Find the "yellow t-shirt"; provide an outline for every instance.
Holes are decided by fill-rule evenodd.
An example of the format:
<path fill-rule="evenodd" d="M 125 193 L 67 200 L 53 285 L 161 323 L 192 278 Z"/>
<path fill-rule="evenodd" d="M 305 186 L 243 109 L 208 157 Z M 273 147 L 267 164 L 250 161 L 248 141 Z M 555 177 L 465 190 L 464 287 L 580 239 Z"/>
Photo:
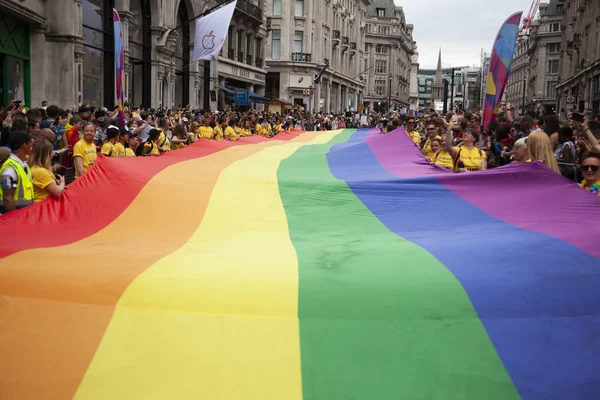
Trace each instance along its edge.
<path fill-rule="evenodd" d="M 171 144 L 168 138 L 162 130 L 161 129 L 160 134 L 157 143 L 159 148 L 164 151 L 167 151 L 171 150 Z"/>
<path fill-rule="evenodd" d="M 113 158 L 119 157 L 118 152 L 115 145 L 114 145 L 110 142 L 106 141 L 103 145 L 101 149 L 101 154 L 108 157 L 115 157 Z"/>
<path fill-rule="evenodd" d="M 255 134 L 258 135 L 263 135 L 262 129 L 261 125 L 257 123 L 255 126 Z"/>
<path fill-rule="evenodd" d="M 51 195 L 46 189 L 50 184 L 57 183 L 55 177 L 51 171 L 45 168 L 37 166 L 32 166 L 30 170 L 31 171 L 33 187 L 34 191 L 34 203 L 38 203 Z"/>
<path fill-rule="evenodd" d="M 234 129 L 230 126 L 227 126 L 225 130 L 224 135 L 228 140 L 237 140 L 238 138 L 236 134 Z"/>
<path fill-rule="evenodd" d="M 126 153 L 125 148 L 123 144 L 119 142 L 118 141 L 115 145 L 115 148 L 119 157 L 125 157 L 126 155 Z"/>
<path fill-rule="evenodd" d="M 434 155 L 432 160 L 433 164 L 450 170 L 453 170 L 453 160 L 450 154 L 445 150 L 440 150 Z"/>
<path fill-rule="evenodd" d="M 460 161 L 462 161 L 466 170 L 470 171 L 476 171 L 481 169 L 482 160 L 486 159 L 486 153 L 476 147 L 474 147 L 470 150 L 464 147 L 456 148 L 457 154 L 456 170 L 458 170 L 458 165 Z"/>
<path fill-rule="evenodd" d="M 146 148 L 151 149 L 150 154 L 156 156 L 156 155 L 160 155 L 159 147 L 158 147 L 157 143 L 153 143 L 150 141 L 146 141 L 148 142 L 144 143 L 144 148 Z"/>
<path fill-rule="evenodd" d="M 423 151 L 426 157 L 430 159 L 432 158 L 434 154 L 431 149 L 431 139 L 428 138 L 425 143 L 423 147 Z M 440 136 L 436 136 L 435 139 L 441 139 L 441 137 Z"/>
<path fill-rule="evenodd" d="M 415 144 L 420 145 L 421 141 L 421 139 L 420 134 L 416 131 L 408 132 L 407 130 L 407 134 Z"/>
<path fill-rule="evenodd" d="M 93 142 L 88 144 L 85 140 L 81 139 L 75 144 L 73 152 L 73 158 L 81 157 L 83 161 L 84 172 L 87 172 L 96 161 L 97 159 L 96 145 Z M 75 167 L 76 177 L 80 175 Z"/>
<path fill-rule="evenodd" d="M 125 148 L 125 156 L 128 157 L 135 157 L 136 155 L 133 149 L 129 148 Z"/>
<path fill-rule="evenodd" d="M 240 130 L 240 135 L 245 136 L 251 136 L 252 134 L 250 130 L 244 128 Z"/>
<path fill-rule="evenodd" d="M 214 137 L 213 135 L 214 140 L 223 140 L 223 131 L 221 127 L 217 125 L 214 129 Z"/>
<path fill-rule="evenodd" d="M 171 149 L 174 150 L 181 149 L 185 147 L 185 144 L 183 143 L 172 143 L 171 145 Z"/>
<path fill-rule="evenodd" d="M 201 126 L 198 131 L 198 135 L 203 138 L 208 139 L 213 139 L 214 135 L 214 131 L 212 127 L 208 126 Z"/>

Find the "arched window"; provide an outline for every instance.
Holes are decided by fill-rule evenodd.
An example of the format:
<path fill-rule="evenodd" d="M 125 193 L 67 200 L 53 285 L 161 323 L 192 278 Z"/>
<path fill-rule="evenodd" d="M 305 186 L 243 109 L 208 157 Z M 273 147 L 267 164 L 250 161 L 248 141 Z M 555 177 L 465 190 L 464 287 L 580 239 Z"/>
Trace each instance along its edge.
<path fill-rule="evenodd" d="M 151 86 L 151 33 L 150 29 L 151 23 L 151 9 L 149 0 L 131 0 L 131 16 L 129 22 L 129 59 L 130 67 L 129 90 L 128 97 L 130 105 L 149 107 L 151 102 L 151 94 L 150 90 Z"/>
<path fill-rule="evenodd" d="M 190 20 L 188 10 L 185 3 L 185 0 L 181 0 L 179 6 L 177 16 L 177 26 L 183 26 L 178 33 L 179 37 L 175 59 L 175 95 L 173 99 L 173 103 L 175 107 L 180 106 L 185 107 L 189 102 L 190 50 L 190 27 L 187 22 Z"/>

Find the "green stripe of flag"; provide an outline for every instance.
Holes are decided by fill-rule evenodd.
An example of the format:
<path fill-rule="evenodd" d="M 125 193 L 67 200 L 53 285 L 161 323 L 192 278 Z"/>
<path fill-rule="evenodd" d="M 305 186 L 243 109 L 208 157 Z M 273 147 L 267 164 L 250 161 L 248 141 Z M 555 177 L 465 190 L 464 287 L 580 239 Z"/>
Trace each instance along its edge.
<path fill-rule="evenodd" d="M 425 250 L 393 234 L 366 208 L 345 183 L 334 178 L 328 167 L 326 155 L 332 145 L 348 140 L 354 130 L 337 135 L 329 144 L 304 147 L 282 163 L 278 172 L 280 191 L 288 219 L 292 241 L 298 253 L 299 267 L 299 308 L 303 393 L 304 399 L 314 400 L 495 399 L 507 400 L 519 397 L 498 356 L 461 285 L 441 263 Z"/>

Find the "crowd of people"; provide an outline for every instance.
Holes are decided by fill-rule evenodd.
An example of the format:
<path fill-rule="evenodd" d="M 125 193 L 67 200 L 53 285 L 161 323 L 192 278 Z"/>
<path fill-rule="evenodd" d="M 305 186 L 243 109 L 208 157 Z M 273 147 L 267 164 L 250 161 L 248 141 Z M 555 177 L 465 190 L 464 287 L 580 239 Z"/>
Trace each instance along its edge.
<path fill-rule="evenodd" d="M 253 110 L 216 112 L 201 110 L 195 110 L 190 107 L 175 109 L 150 109 L 125 107 L 122 117 L 117 109 L 95 108 L 90 106 L 62 108 L 55 105 L 42 104 L 40 108 L 27 109 L 22 102 L 13 102 L 0 111 L 2 126 L 0 138 L 0 176 L 2 187 L 0 194 L 0 213 L 3 214 L 43 200 L 49 196 L 60 197 L 67 185 L 88 171 L 100 157 L 134 157 L 157 156 L 186 147 L 200 140 L 237 140 L 242 137 L 255 135 L 273 137 L 283 132 L 298 130 L 327 130 L 358 127 L 358 121 L 348 115 L 310 114 L 294 108 L 283 113 L 270 113 Z"/>
<path fill-rule="evenodd" d="M 503 105 L 497 120 L 484 132 L 481 128 L 481 115 L 476 112 L 450 112 L 443 117 L 434 115 L 421 118 L 409 117 L 405 119 L 405 130 L 410 139 L 416 144 L 431 163 L 458 173 L 483 170 L 502 166 L 511 163 L 539 161 L 543 163 L 549 168 L 571 180 L 578 182 L 587 191 L 600 195 L 600 115 L 594 119 L 587 113 L 575 109 L 562 121 L 555 115 L 548 115 L 538 118 L 534 115 L 514 116 L 514 108 L 509 104 Z M 403 122 L 395 121 L 386 125 L 385 131 L 393 130 Z"/>
<path fill-rule="evenodd" d="M 310 114 L 297 109 L 275 114 L 256 110 L 215 112 L 186 108 L 173 110 L 161 109 L 125 108 L 122 118 L 119 111 L 87 106 L 63 108 L 53 105 L 27 109 L 23 103 L 13 102 L 0 111 L 2 126 L 0 138 L 0 213 L 4 214 L 43 200 L 49 196 L 60 197 L 68 184 L 87 172 L 100 157 L 154 157 L 183 148 L 200 140 L 233 140 L 254 135 L 273 137 L 284 132 L 299 130 L 315 131 L 354 128 L 379 127 L 385 133 L 403 126 L 407 134 L 432 164 L 460 173 L 482 170 L 516 162 L 540 161 L 556 172 L 579 182 L 584 189 L 599 194 L 600 140 L 600 121 L 591 119 L 575 110 L 564 122 L 552 115 L 537 120 L 528 115 L 513 117 L 514 111 L 508 103 L 488 132 L 481 132 L 481 114 L 468 112 L 451 112 L 442 117 L 435 114 L 415 117 L 395 112 L 379 113 Z"/>

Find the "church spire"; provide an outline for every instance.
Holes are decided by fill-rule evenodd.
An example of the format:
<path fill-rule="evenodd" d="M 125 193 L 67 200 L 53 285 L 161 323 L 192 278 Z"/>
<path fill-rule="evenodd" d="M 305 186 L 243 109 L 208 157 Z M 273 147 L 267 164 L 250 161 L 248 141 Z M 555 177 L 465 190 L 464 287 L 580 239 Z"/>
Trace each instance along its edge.
<path fill-rule="evenodd" d="M 438 61 L 436 75 L 435 84 L 442 84 L 442 69 L 441 50 L 441 46 L 439 52 Z"/>

